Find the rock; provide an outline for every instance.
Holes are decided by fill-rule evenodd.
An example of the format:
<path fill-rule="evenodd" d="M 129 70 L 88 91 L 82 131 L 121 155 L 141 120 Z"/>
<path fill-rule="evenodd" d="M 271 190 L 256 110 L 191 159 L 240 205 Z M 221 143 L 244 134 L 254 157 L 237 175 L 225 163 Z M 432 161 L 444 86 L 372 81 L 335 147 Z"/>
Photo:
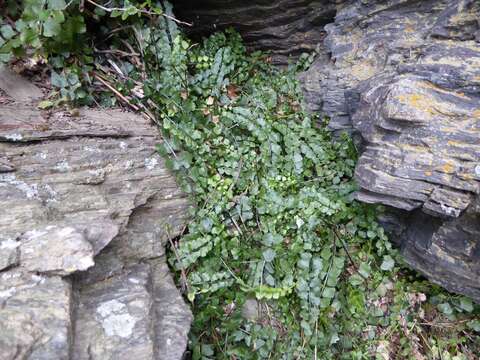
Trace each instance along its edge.
<path fill-rule="evenodd" d="M 177 16 L 182 19 L 193 23 L 193 27 L 185 29 L 194 35 L 204 35 L 233 26 L 241 32 L 246 45 L 252 50 L 263 50 L 272 51 L 272 59 L 275 64 L 286 64 L 290 57 L 297 58 L 301 53 L 312 51 L 321 44 L 325 34 L 323 29 L 324 25 L 332 21 L 335 14 L 335 0 L 281 0 L 277 1 L 259 0 L 248 1 L 236 0 L 200 0 L 193 3 L 188 0 L 176 0 L 174 9 Z"/>
<path fill-rule="evenodd" d="M 78 282 L 78 307 L 76 311 L 76 323 L 74 359 L 130 359 L 134 356 L 140 359 L 163 359 L 168 360 L 181 359 L 187 344 L 188 331 L 192 318 L 190 311 L 183 301 L 171 278 L 167 264 L 162 258 L 151 260 L 144 264 L 132 266 L 102 281 L 92 282 Z"/>
<path fill-rule="evenodd" d="M 26 79 L 19 75 L 13 72 L 9 69 L 2 65 L 0 65 L 0 82 L 2 85 L 2 89 L 9 97 L 13 98 L 17 101 L 24 102 L 29 102 L 33 100 L 37 100 L 44 96 L 43 95 L 42 91 Z"/>
<path fill-rule="evenodd" d="M 255 299 L 247 299 L 244 304 L 242 310 L 242 316 L 246 319 L 250 321 L 257 321 L 259 317 L 259 313 L 261 313 L 259 302 Z"/>
<path fill-rule="evenodd" d="M 15 240 L 11 238 L 0 236 L 0 270 L 2 270 L 18 263 L 18 259 L 19 253 L 18 248 L 21 244 Z"/>
<path fill-rule="evenodd" d="M 480 2 L 473 0 L 441 0 L 297 1 L 283 2 L 255 1 L 251 4 L 232 0 L 227 4 L 212 0 L 186 7 L 187 1 L 180 1 L 177 13 L 200 24 L 200 31 L 233 25 L 240 31 L 252 48 L 273 51 L 278 58 L 284 59 L 288 49 L 317 49 L 319 54 L 309 70 L 300 76 L 308 109 L 330 117 L 329 127 L 335 132 L 347 131 L 353 134 L 358 143 L 361 154 L 356 170 L 356 177 L 361 189 L 356 196 L 362 202 L 387 205 L 388 212 L 382 215 L 382 221 L 391 234 L 392 240 L 399 245 L 408 263 L 437 283 L 452 291 L 468 295 L 480 303 L 480 242 L 479 238 L 480 150 Z M 319 34 L 325 31 L 324 41 L 317 35 L 307 36 L 308 47 L 294 35 L 298 31 L 306 33 L 310 30 Z M 322 12 L 330 15 L 316 17 L 317 22 L 310 20 Z M 287 40 L 281 36 L 287 32 L 293 35 Z M 271 16 L 265 16 L 264 9 L 271 9 Z M 200 14 L 196 19 L 188 14 Z"/>
<path fill-rule="evenodd" d="M 71 310 L 71 285 L 68 280 L 64 280 L 58 276 L 46 277 L 15 270 L 11 270 L 0 274 L 0 329 L 0 358 L 5 360 L 22 359 L 36 359 L 40 360 L 55 359 L 68 359 L 71 336 L 72 324 L 70 316 Z"/>
<path fill-rule="evenodd" d="M 87 286 L 83 286 L 79 289 L 78 300 L 78 306 L 76 310 L 76 323 L 73 359 L 154 359 L 154 340 L 150 331 L 154 323 L 152 312 L 153 300 L 150 291 L 152 285 L 150 268 L 146 265 L 137 265 L 124 271 L 119 275 Z"/>
<path fill-rule="evenodd" d="M 65 276 L 78 271 L 82 271 L 86 270 L 94 265 L 93 257 L 94 253 L 92 246 L 86 239 L 83 233 L 70 226 L 62 227 L 51 225 L 43 229 L 28 231 L 21 237 L 20 258 L 21 265 L 31 272 L 45 273 Z"/>
<path fill-rule="evenodd" d="M 167 265 L 164 261 L 152 260 L 150 263 L 152 268 L 153 298 L 154 299 L 153 308 L 156 320 L 154 324 L 155 336 L 155 346 L 154 350 L 162 360 L 173 360 L 182 358 L 183 352 L 187 345 L 188 333 L 193 318 L 189 310 L 175 286 Z"/>
<path fill-rule="evenodd" d="M 359 162 L 356 174 L 360 186 L 370 194 L 377 193 L 382 194 L 382 198 L 376 199 L 372 196 L 372 202 L 379 202 L 390 206 L 394 200 L 397 208 L 408 210 L 422 207 L 425 212 L 439 217 L 458 217 L 469 205 L 480 189 L 475 170 L 480 154 L 480 148 L 475 143 L 476 133 L 472 126 L 476 121 L 480 123 L 480 103 L 474 99 L 440 87 L 418 75 L 410 73 L 393 78 L 376 77 L 368 82 L 372 90 L 375 82 L 375 90 L 363 94 L 357 109 L 352 118 L 354 126 L 359 130 L 366 141 L 366 145 Z M 479 116 L 475 116 L 475 111 L 479 111 Z M 385 82 L 386 86 L 379 86 Z"/>
<path fill-rule="evenodd" d="M 4 307 L 0 313 L 0 328 L 9 330 L 0 332 L 0 359 L 81 359 L 86 358 L 109 359 L 181 359 L 186 346 L 192 314 L 171 280 L 166 261 L 164 248 L 168 238 L 177 236 L 185 226 L 188 202 L 154 148 L 160 140 L 156 128 L 140 116 L 118 110 L 100 111 L 82 108 L 78 117 L 62 111 L 48 112 L 38 110 L 34 102 L 12 92 L 12 101 L 0 105 L 0 280 L 0 301 Z M 0 88 L 8 92 L 9 83 L 2 82 L 0 76 Z"/>
<path fill-rule="evenodd" d="M 479 27 L 480 3 L 473 1 L 389 1 L 385 2 L 352 2 L 338 12 L 335 23 L 327 25 L 326 47 L 331 51 L 332 62 L 319 61 L 309 72 L 327 72 L 327 77 L 316 76 L 320 82 L 311 87 L 307 82 L 305 87 L 317 92 L 324 102 L 317 107 L 330 117 L 333 130 L 345 129 L 357 132 L 363 139 L 361 156 L 356 168 L 356 178 L 361 188 L 357 195 L 358 200 L 370 203 L 379 203 L 404 211 L 396 214 L 397 230 L 394 240 L 399 244 L 408 263 L 432 280 L 450 290 L 468 295 L 480 302 L 480 244 L 478 236 L 480 215 L 478 208 L 480 180 L 476 170 L 480 160 L 480 45 L 473 39 Z"/>

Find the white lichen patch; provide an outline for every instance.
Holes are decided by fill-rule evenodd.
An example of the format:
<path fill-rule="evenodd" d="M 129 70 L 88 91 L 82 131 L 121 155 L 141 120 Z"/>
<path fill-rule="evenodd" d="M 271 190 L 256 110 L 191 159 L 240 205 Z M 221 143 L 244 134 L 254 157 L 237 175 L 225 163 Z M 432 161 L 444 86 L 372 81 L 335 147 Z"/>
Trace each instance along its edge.
<path fill-rule="evenodd" d="M 57 163 L 55 167 L 54 168 L 59 171 L 64 172 L 66 172 L 71 169 L 71 167 L 69 163 L 65 160 L 62 161 Z"/>
<path fill-rule="evenodd" d="M 4 280 L 10 280 L 18 278 L 21 276 L 20 273 L 16 272 L 13 273 L 9 272 L 4 272 L 3 274 L 2 272 L 1 279 Z"/>
<path fill-rule="evenodd" d="M 17 248 L 20 244 L 20 243 L 12 239 L 7 239 L 7 240 L 0 242 L 0 250 L 9 250 Z"/>
<path fill-rule="evenodd" d="M 114 171 L 115 167 L 113 164 L 110 163 L 106 165 L 104 169 L 106 173 L 112 173 Z"/>
<path fill-rule="evenodd" d="M 37 154 L 38 157 L 44 160 L 47 159 L 48 155 L 48 154 L 44 152 L 39 152 L 41 153 Z"/>
<path fill-rule="evenodd" d="M 150 170 L 153 170 L 158 163 L 158 159 L 154 157 L 149 157 L 151 158 L 146 158 L 144 163 L 146 168 Z"/>
<path fill-rule="evenodd" d="M 97 309 L 97 313 L 102 317 L 104 318 L 108 316 L 113 313 L 120 312 L 124 311 L 126 308 L 125 304 L 122 303 L 117 300 L 113 299 L 102 303 Z"/>
<path fill-rule="evenodd" d="M 17 180 L 14 174 L 5 174 L 0 176 L 0 187 L 4 187 L 8 185 L 12 185 L 13 186 L 25 194 L 28 199 L 38 198 L 38 184 L 28 184 L 23 181 Z"/>
<path fill-rule="evenodd" d="M 45 230 L 51 230 L 51 225 L 44 230 L 41 230 L 34 229 L 26 232 L 25 231 L 24 238 L 30 241 L 40 237 L 48 233 Z"/>
<path fill-rule="evenodd" d="M 16 187 L 25 194 L 28 199 L 38 198 L 38 186 L 37 184 L 33 184 L 29 185 L 23 181 L 19 181 L 16 183 Z"/>
<path fill-rule="evenodd" d="M 98 148 L 89 146 L 84 146 L 84 150 L 88 152 L 102 153 L 100 152 L 102 151 Z"/>
<path fill-rule="evenodd" d="M 132 334 L 136 321 L 130 314 L 122 314 L 118 315 L 112 315 L 108 317 L 103 321 L 102 325 L 107 336 L 118 336 L 124 338 L 128 338 Z"/>
<path fill-rule="evenodd" d="M 133 168 L 134 164 L 135 163 L 131 160 L 130 160 L 126 161 L 126 162 L 124 167 L 126 171 L 127 170 L 131 168 Z"/>
<path fill-rule="evenodd" d="M 93 170 L 89 170 L 88 172 L 88 176 L 85 178 L 84 183 L 87 184 L 98 184 L 102 183 L 105 179 L 105 173 L 106 173 L 104 169 L 95 169 Z"/>
<path fill-rule="evenodd" d="M 447 206 L 448 205 L 441 204 L 441 208 L 444 213 L 448 215 L 453 217 L 457 217 L 460 215 L 461 211 L 462 210 L 451 207 Z"/>
<path fill-rule="evenodd" d="M 124 142 L 123 141 L 119 143 L 119 147 L 123 150 L 127 149 L 128 145 Z"/>
<path fill-rule="evenodd" d="M 41 284 L 45 282 L 46 279 L 45 276 L 40 275 L 36 274 L 32 274 L 31 277 L 32 280 L 37 283 L 41 283 Z"/>
<path fill-rule="evenodd" d="M 474 168 L 476 169 L 474 170 L 476 175 L 479 177 L 480 177 L 480 165 L 478 165 Z"/>
<path fill-rule="evenodd" d="M 11 288 L 1 291 L 0 292 L 0 299 L 4 298 L 2 299 L 8 298 L 12 296 L 16 293 L 16 289 L 15 287 L 11 287 Z"/>
<path fill-rule="evenodd" d="M 14 134 L 9 134 L 5 135 L 5 138 L 8 140 L 16 141 L 20 141 L 24 138 L 23 137 L 21 134 L 17 133 L 12 133 Z"/>
<path fill-rule="evenodd" d="M 118 336 L 124 338 L 128 338 L 133 332 L 136 321 L 135 317 L 129 314 L 128 310 L 126 305 L 114 299 L 103 303 L 98 307 L 96 312 L 100 317 L 101 324 L 107 336 Z"/>

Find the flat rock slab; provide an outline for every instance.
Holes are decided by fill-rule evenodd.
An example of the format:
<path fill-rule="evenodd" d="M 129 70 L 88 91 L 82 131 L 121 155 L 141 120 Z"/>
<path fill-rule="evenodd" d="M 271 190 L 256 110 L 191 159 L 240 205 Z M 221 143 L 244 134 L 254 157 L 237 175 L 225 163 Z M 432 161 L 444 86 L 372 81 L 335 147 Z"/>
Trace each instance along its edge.
<path fill-rule="evenodd" d="M 28 231 L 21 236 L 20 257 L 20 262 L 24 268 L 32 272 L 37 272 L 60 275 L 68 275 L 77 271 L 82 271 L 86 270 L 94 265 L 93 257 L 94 253 L 92 245 L 87 240 L 83 233 L 77 229 L 69 226 L 61 227 L 50 225 L 43 229 L 39 229 Z"/>

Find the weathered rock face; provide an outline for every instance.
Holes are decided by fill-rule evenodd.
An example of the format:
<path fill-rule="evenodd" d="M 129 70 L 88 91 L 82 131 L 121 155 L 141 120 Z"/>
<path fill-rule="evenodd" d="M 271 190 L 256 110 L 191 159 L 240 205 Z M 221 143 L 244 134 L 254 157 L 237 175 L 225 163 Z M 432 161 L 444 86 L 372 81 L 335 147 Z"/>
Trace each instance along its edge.
<path fill-rule="evenodd" d="M 6 70 L 0 70 L 0 88 L 8 95 L 0 100 L 0 309 L 0 359 L 182 359 L 192 315 L 174 284 L 165 261 L 164 242 L 180 233 L 186 221 L 187 201 L 154 149 L 158 139 L 156 129 L 141 117 L 116 110 L 105 112 L 84 109 L 77 118 L 62 112 L 46 113 L 36 109 L 35 100 L 42 95 L 39 90 Z"/>
<path fill-rule="evenodd" d="M 287 2 L 291 5 L 290 11 L 282 10 L 283 2 L 235 2 L 235 11 L 217 1 L 211 1 L 219 7 L 214 11 L 209 7 L 191 6 L 186 13 L 199 13 L 207 24 L 235 25 L 250 42 L 256 42 L 256 47 L 276 51 L 283 55 L 286 48 L 295 48 L 290 42 L 298 42 L 297 32 L 306 31 L 294 24 L 306 24 L 320 12 L 328 8 L 330 15 L 335 2 L 336 19 L 324 27 L 320 21 L 308 29 L 317 34 L 326 31 L 326 37 L 318 47 L 320 54 L 310 69 L 301 76 L 307 105 L 311 110 L 329 116 L 332 131 L 345 130 L 361 135 L 362 145 L 356 176 L 361 189 L 356 196 L 361 201 L 386 205 L 391 209 L 398 209 L 385 215 L 385 224 L 392 232 L 392 239 L 400 244 L 406 260 L 432 280 L 450 290 L 466 294 L 480 302 L 480 6 L 477 0 L 436 0 L 302 1 Z M 259 5 L 279 10 L 282 21 L 254 10 Z M 277 27 L 294 29 L 288 40 L 271 35 Z M 314 42 L 321 38 L 316 35 L 307 35 Z M 240 22 L 257 26 L 237 26 Z M 309 47 L 298 47 L 304 49 L 316 47 L 311 42 Z"/>
<path fill-rule="evenodd" d="M 193 29 L 186 29 L 195 34 L 206 34 L 232 26 L 241 31 L 246 45 L 253 50 L 259 49 L 272 51 L 272 61 L 279 64 L 286 64 L 290 56 L 297 56 L 304 52 L 315 50 L 317 46 L 322 46 L 322 41 L 325 35 L 323 26 L 332 21 L 335 14 L 335 0 L 253 0 L 249 1 L 239 0 L 198 0 L 194 2 L 190 0 L 174 0 L 175 12 L 183 20 L 190 21 L 193 25 Z"/>
<path fill-rule="evenodd" d="M 327 46 L 331 51 L 332 59 L 327 67 L 327 78 L 317 84 L 323 99 L 322 110 L 331 116 L 333 129 L 353 127 L 363 138 L 363 149 L 356 171 L 356 177 L 361 188 L 357 195 L 358 200 L 370 203 L 380 203 L 405 211 L 396 222 L 403 225 L 393 239 L 400 243 L 406 260 L 433 280 L 450 290 L 467 294 L 480 301 L 480 214 L 478 206 L 480 187 L 480 44 L 476 41 L 479 30 L 480 5 L 478 1 L 391 1 L 362 3 L 355 2 L 339 11 L 335 23 L 327 26 Z M 332 89 L 335 84 L 344 90 L 342 94 Z M 311 71 L 325 69 L 324 65 L 318 64 Z"/>

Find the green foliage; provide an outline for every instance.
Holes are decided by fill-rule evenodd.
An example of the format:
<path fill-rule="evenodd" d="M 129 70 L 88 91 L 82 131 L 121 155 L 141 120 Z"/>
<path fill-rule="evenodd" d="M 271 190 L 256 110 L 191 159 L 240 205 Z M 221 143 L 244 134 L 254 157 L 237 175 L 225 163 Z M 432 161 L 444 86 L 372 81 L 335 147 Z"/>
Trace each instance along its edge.
<path fill-rule="evenodd" d="M 353 359 L 382 358 L 382 351 L 408 358 L 437 347 L 437 353 L 459 355 L 467 339 L 460 337 L 443 348 L 442 340 L 426 334 L 429 344 L 421 344 L 418 339 L 424 332 L 426 297 L 422 291 L 432 292 L 425 282 L 404 278 L 400 260 L 388 241 L 383 229 L 376 223 L 376 210 L 352 200 L 356 188 L 352 179 L 356 158 L 355 148 L 347 135 L 333 141 L 323 122 L 303 110 L 295 70 L 306 67 L 313 57 L 302 57 L 301 63 L 286 70 L 272 68 L 261 53 L 247 54 L 239 36 L 231 31 L 213 35 L 201 44 L 192 44 L 176 32 L 170 39 L 150 29 L 145 53 L 149 55 L 149 75 L 145 85 L 145 103 L 154 102 L 164 139 L 158 150 L 169 159 L 168 164 L 178 175 L 179 183 L 195 205 L 187 231 L 170 257 L 171 264 L 185 275 L 188 299 L 192 302 L 195 316 L 191 337 L 192 359 L 297 359 L 330 358 Z M 437 305 L 430 306 L 436 317 L 447 316 L 452 322 L 480 311 L 469 300 L 446 297 Z M 255 319 L 245 316 L 246 300 L 259 302 Z M 478 323 L 461 326 L 474 328 Z"/>
<path fill-rule="evenodd" d="M 247 54 L 238 34 L 232 31 L 215 34 L 197 45 L 184 37 L 174 21 L 170 21 L 171 5 L 148 1 L 85 1 L 82 9 L 79 0 L 25 0 L 21 7 L 16 1 L 7 1 L 6 15 L 1 22 L 0 58 L 7 60 L 14 56 L 41 58 L 50 66 L 54 96 L 39 106 L 52 107 L 60 102 L 87 103 L 95 97 L 104 105 L 113 105 L 115 96 L 99 97 L 91 78 L 100 74 L 122 94 L 131 95 L 140 82 L 143 87 L 142 96 L 129 96 L 130 101 L 158 123 L 164 140 L 158 147 L 194 205 L 187 230 L 168 257 L 172 267 L 177 270 L 195 315 L 191 333 L 190 350 L 193 359 L 424 359 L 468 359 L 480 352 L 478 340 L 480 309 L 465 297 L 450 295 L 406 270 L 376 219 L 379 210 L 353 201 L 356 150 L 348 135 L 333 140 L 325 121 L 304 111 L 296 73 L 310 65 L 314 55 L 303 55 L 298 64 L 282 70 L 272 67 L 263 53 Z M 142 64 L 108 55 L 120 50 L 141 54 Z M 106 70 L 113 58 L 116 68 L 112 73 Z M 107 51 L 92 50 L 100 46 Z"/>
<path fill-rule="evenodd" d="M 79 1 L 71 1 L 67 4 L 64 0 L 24 0 L 22 9 L 16 9 L 11 5 L 7 7 L 11 9 L 5 16 L 13 14 L 16 22 L 9 24 L 4 17 L 2 28 L 2 40 L 0 40 L 0 52 L 2 61 L 8 61 L 11 56 L 22 56 L 26 55 L 35 56 L 43 56 L 47 57 L 52 54 L 71 51 L 78 49 L 79 44 L 84 43 L 86 30 L 84 18 L 78 11 Z M 11 3 L 14 1 L 7 1 Z"/>
<path fill-rule="evenodd" d="M 134 25 L 152 17 L 162 15 L 163 11 L 159 2 L 150 0 L 143 1 L 131 0 L 95 1 L 67 0 L 24 0 L 21 5 L 15 0 L 6 0 L 6 7 L 0 10 L 0 63 L 5 63 L 18 58 L 27 58 L 36 62 L 42 62 L 49 63 L 54 69 L 51 76 L 51 84 L 54 90 L 52 97 L 56 100 L 43 103 L 44 107 L 54 106 L 63 103 L 91 104 L 93 99 L 89 91 L 92 86 L 91 71 L 98 66 L 92 46 L 96 39 L 110 39 L 112 30 L 120 26 Z M 102 40 L 103 46 L 106 40 Z M 112 46 L 110 42 L 106 44 Z"/>

